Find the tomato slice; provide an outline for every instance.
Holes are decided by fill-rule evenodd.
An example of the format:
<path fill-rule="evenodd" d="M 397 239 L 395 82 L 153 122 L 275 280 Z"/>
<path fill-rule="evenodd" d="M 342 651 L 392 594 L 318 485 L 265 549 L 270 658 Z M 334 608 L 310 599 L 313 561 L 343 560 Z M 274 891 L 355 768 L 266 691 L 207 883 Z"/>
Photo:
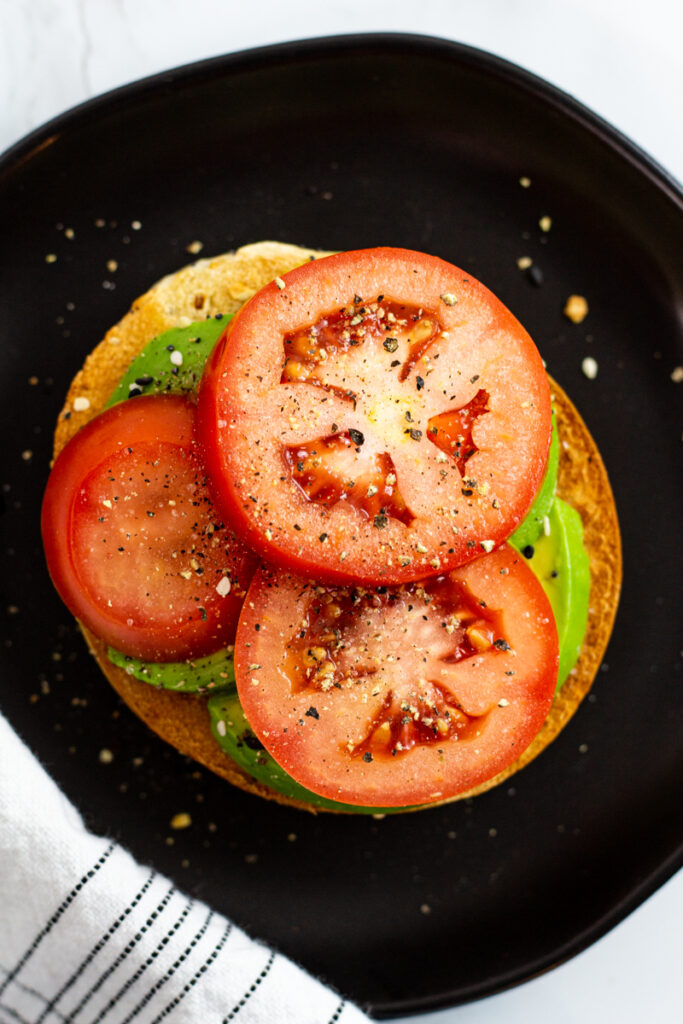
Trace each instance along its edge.
<path fill-rule="evenodd" d="M 219 519 L 210 499 L 195 443 L 196 406 L 181 396 L 148 396 L 118 404 L 86 424 L 58 456 L 49 479 L 42 508 L 42 531 L 48 567 L 58 592 L 73 614 L 99 637 L 125 654 L 153 661 L 174 661 L 206 654 L 232 642 L 244 593 L 256 566 L 255 558 Z"/>
<path fill-rule="evenodd" d="M 445 801 L 489 779 L 517 759 L 542 726 L 553 701 L 559 657 L 557 631 L 548 598 L 521 556 L 508 544 L 448 574 L 395 588 L 336 587 L 314 583 L 264 566 L 255 576 L 242 609 L 236 641 L 235 666 L 239 697 L 252 730 L 281 767 L 300 784 L 322 797 L 361 806 L 404 806 Z"/>
<path fill-rule="evenodd" d="M 249 545 L 278 566 L 327 581 L 400 582 L 437 574 L 477 557 L 505 539 L 523 519 L 543 478 L 551 433 L 550 390 L 539 353 L 521 325 L 485 287 L 459 269 L 434 257 L 399 249 L 384 248 L 339 254 L 305 264 L 262 289 L 236 316 L 209 359 L 200 388 L 198 429 L 216 503 Z"/>

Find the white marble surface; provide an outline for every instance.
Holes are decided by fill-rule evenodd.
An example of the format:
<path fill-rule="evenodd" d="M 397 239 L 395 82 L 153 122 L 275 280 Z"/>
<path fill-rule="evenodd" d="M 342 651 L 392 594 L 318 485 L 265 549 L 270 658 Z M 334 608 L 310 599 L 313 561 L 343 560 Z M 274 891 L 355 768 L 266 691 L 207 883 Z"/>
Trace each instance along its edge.
<path fill-rule="evenodd" d="M 361 31 L 409 31 L 446 37 L 486 49 L 519 64 L 566 90 L 628 135 L 678 179 L 683 179 L 683 135 L 681 129 L 683 6 L 679 0 L 459 0 L 366 0 L 361 5 L 347 0 L 327 0 L 326 4 L 294 0 L 262 0 L 255 4 L 217 0 L 0 0 L 0 152 L 49 118 L 94 95 L 152 73 L 217 54 L 292 39 Z M 683 873 L 677 875 L 612 932 L 568 963 L 513 990 L 469 1005 L 411 1019 L 417 1024 L 539 1024 L 551 1018 L 555 1024 L 601 1024 L 605 1022 L 675 1024 L 683 1019 Z"/>

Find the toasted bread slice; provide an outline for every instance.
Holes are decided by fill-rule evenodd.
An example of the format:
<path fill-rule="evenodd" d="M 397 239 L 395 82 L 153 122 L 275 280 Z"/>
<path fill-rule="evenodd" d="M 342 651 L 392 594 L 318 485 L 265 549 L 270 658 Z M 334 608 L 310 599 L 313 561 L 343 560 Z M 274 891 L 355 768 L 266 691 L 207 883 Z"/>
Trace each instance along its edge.
<path fill-rule="evenodd" d="M 263 285 L 302 263 L 327 254 L 277 242 L 262 242 L 210 259 L 202 259 L 162 279 L 134 303 L 133 307 L 93 350 L 72 382 L 53 438 L 55 457 L 84 423 L 101 412 L 130 363 L 156 334 L 217 313 L 232 314 Z M 557 695 L 543 728 L 517 762 L 484 784 L 457 797 L 473 796 L 500 783 L 535 758 L 560 732 L 590 688 L 601 661 L 611 633 L 620 593 L 622 567 L 620 537 L 615 505 L 605 466 L 595 443 L 576 408 L 558 384 L 550 380 L 561 446 L 557 494 L 580 512 L 584 527 L 584 543 L 589 555 L 592 581 L 588 625 L 579 661 Z M 250 776 L 221 751 L 211 732 L 205 697 L 173 693 L 136 680 L 108 660 L 104 643 L 84 628 L 85 638 L 103 673 L 128 706 L 162 738 L 232 784 L 266 798 L 311 810 L 311 806 L 276 793 Z"/>

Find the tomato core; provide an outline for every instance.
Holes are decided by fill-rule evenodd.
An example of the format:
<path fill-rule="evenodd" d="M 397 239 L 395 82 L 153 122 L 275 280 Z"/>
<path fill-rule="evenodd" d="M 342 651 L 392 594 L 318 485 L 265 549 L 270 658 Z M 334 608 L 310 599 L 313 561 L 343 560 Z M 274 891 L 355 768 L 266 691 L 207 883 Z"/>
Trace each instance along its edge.
<path fill-rule="evenodd" d="M 365 735 L 347 747 L 350 756 L 399 756 L 419 744 L 439 743 L 448 738 L 464 738 L 481 725 L 478 715 L 468 715 L 453 695 L 442 685 L 446 668 L 489 649 L 496 651 L 511 649 L 502 634 L 501 615 L 482 606 L 463 583 L 445 576 L 423 583 L 411 584 L 396 592 L 385 588 L 370 593 L 361 589 L 325 591 L 312 596 L 295 639 L 288 644 L 287 672 L 293 692 L 303 692 L 315 700 L 316 691 L 349 688 L 371 681 L 373 697 L 382 696 L 381 704 L 368 724 Z M 390 665 L 403 663 L 397 678 L 391 669 L 392 685 L 387 689 L 383 666 L 387 636 L 403 635 L 402 652 L 390 654 Z"/>

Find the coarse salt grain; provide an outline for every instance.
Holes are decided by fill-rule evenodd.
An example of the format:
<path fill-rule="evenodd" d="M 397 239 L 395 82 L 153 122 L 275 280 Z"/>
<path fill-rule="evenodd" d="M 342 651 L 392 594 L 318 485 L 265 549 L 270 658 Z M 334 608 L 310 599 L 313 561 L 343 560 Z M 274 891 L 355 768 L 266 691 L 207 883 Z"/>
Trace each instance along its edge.
<path fill-rule="evenodd" d="M 598 374 L 598 362 L 592 357 L 588 356 L 583 359 L 582 364 L 582 370 L 584 374 L 588 379 L 592 380 L 596 378 Z"/>
<path fill-rule="evenodd" d="M 183 356 L 181 352 L 176 348 L 170 355 L 170 360 L 172 364 L 179 367 L 183 364 Z"/>
<path fill-rule="evenodd" d="M 80 396 L 74 399 L 73 406 L 74 411 L 79 412 L 86 411 L 90 406 L 90 400 L 84 396 Z"/>

